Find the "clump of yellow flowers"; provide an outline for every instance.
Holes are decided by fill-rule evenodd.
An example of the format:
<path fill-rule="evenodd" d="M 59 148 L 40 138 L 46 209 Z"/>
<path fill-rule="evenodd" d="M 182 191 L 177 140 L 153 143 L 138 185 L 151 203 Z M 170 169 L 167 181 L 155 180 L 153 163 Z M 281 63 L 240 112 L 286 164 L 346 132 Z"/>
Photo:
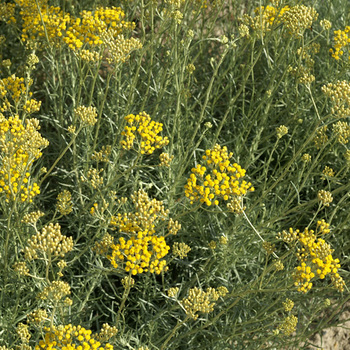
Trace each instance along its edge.
<path fill-rule="evenodd" d="M 124 118 L 128 125 L 126 125 L 124 131 L 121 133 L 124 138 L 121 142 L 123 149 L 129 149 L 133 148 L 136 141 L 139 145 L 141 155 L 142 154 L 151 154 L 157 149 L 159 149 L 167 145 L 169 142 L 168 138 L 158 135 L 163 129 L 163 124 L 153 121 L 150 117 L 146 112 L 141 112 L 136 115 L 130 114 Z M 139 138 L 136 138 L 138 134 Z"/>
<path fill-rule="evenodd" d="M 159 220 L 163 221 L 167 219 L 169 211 L 164 209 L 163 202 L 155 199 L 150 199 L 144 190 L 140 190 L 131 196 L 135 208 L 135 212 L 119 213 L 111 218 L 111 224 L 114 228 L 118 228 L 121 236 L 115 244 L 114 239 L 109 233 L 103 238 L 101 242 L 97 242 L 95 246 L 95 251 L 106 256 L 114 268 L 122 268 L 127 272 L 135 275 L 147 272 L 159 274 L 163 271 L 167 270 L 166 262 L 163 258 L 168 254 L 170 247 L 166 244 L 165 237 L 161 235 L 157 235 L 155 228 Z M 173 223 L 169 229 L 170 234 L 176 234 L 177 230 L 181 228 L 177 221 L 171 221 Z"/>
<path fill-rule="evenodd" d="M 327 242 L 318 236 L 324 235 L 330 232 L 328 223 L 323 220 L 318 220 L 316 231 L 305 228 L 303 232 L 290 228 L 288 232 L 283 230 L 277 237 L 287 243 L 292 244 L 296 241 L 299 245 L 296 255 L 300 263 L 295 269 L 294 278 L 296 288 L 300 291 L 305 293 L 312 288 L 313 283 L 310 281 L 317 276 L 321 279 L 323 279 L 328 275 L 330 275 L 333 286 L 341 293 L 344 289 L 345 283 L 341 276 L 339 275 L 338 270 L 340 267 L 339 259 L 334 259 L 332 255 L 333 251 L 334 251 Z"/>
<path fill-rule="evenodd" d="M 202 157 L 205 162 L 205 166 L 199 164 L 194 168 L 192 168 L 190 177 L 189 177 L 185 186 L 185 194 L 190 200 L 192 205 L 196 200 L 209 206 L 214 205 L 219 205 L 219 199 L 223 199 L 225 201 L 231 200 L 236 197 L 242 197 L 249 191 L 254 191 L 254 188 L 251 183 L 241 179 L 245 176 L 246 170 L 236 163 L 231 164 L 230 159 L 233 154 L 228 152 L 226 146 L 222 147 L 216 143 L 215 148 L 206 150 L 205 155 Z"/>
<path fill-rule="evenodd" d="M 49 142 L 37 132 L 40 128 L 38 119 L 26 119 L 26 126 L 24 126 L 18 115 L 12 116 L 7 119 L 0 113 L 0 148 L 1 152 L 0 163 L 0 193 L 6 194 L 6 201 L 14 200 L 18 197 L 23 202 L 27 201 L 31 202 L 33 197 L 41 192 L 37 183 L 30 184 L 30 171 L 34 161 L 42 156 L 41 150 L 48 146 Z"/>
<path fill-rule="evenodd" d="M 328 51 L 331 53 L 332 57 L 339 61 L 340 57 L 344 55 L 344 49 L 346 49 L 350 42 L 350 38 L 349 34 L 350 30 L 350 26 L 346 26 L 344 30 L 335 30 L 334 33 L 334 49 L 332 48 Z M 348 56 L 349 61 L 350 60 L 350 56 Z"/>
<path fill-rule="evenodd" d="M 91 330 L 86 329 L 80 325 L 76 326 L 69 324 L 64 326 L 63 325 L 59 326 L 44 327 L 45 332 L 44 339 L 39 341 L 39 344 L 35 346 L 35 350 L 55 349 L 78 350 L 113 350 L 113 345 L 106 343 L 103 345 L 98 339 L 100 335 L 92 334 Z M 111 333 L 114 335 L 114 332 Z"/>
<path fill-rule="evenodd" d="M 248 15 L 244 15 L 243 20 L 243 24 L 250 26 L 254 30 L 261 33 L 263 35 L 268 31 L 270 31 L 272 26 L 281 23 L 287 28 L 289 34 L 293 36 L 298 36 L 302 35 L 305 29 L 310 28 L 312 24 L 317 18 L 318 14 L 314 8 L 302 5 L 278 7 L 268 5 L 267 7 L 261 6 L 255 9 L 255 18 Z"/>

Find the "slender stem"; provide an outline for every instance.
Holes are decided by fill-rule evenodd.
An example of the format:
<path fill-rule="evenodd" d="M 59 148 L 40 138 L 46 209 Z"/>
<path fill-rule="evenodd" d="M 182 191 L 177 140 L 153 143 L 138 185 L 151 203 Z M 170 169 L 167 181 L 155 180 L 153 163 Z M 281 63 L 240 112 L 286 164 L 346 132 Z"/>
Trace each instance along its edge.
<path fill-rule="evenodd" d="M 62 158 L 74 142 L 80 131 L 82 130 L 83 126 L 80 126 L 78 130 L 66 147 L 61 153 L 55 161 L 51 167 L 39 183 L 39 188 L 43 182 L 51 173 L 58 163 Z"/>
<path fill-rule="evenodd" d="M 168 337 L 164 342 L 162 345 L 161 350 L 164 350 L 166 346 L 171 339 L 174 335 L 178 328 L 182 326 L 183 324 L 187 322 L 187 321 L 190 317 L 191 316 L 186 316 L 186 317 L 182 322 L 178 321 L 176 325 L 173 329 L 169 336 Z"/>

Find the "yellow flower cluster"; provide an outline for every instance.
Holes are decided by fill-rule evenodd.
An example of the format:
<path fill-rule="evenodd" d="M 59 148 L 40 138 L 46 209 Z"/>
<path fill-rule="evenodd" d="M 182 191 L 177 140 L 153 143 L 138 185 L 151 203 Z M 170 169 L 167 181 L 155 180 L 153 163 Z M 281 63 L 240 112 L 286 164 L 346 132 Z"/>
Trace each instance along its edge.
<path fill-rule="evenodd" d="M 102 149 L 99 151 L 94 151 L 93 156 L 92 154 L 91 159 L 96 161 L 99 162 L 108 162 L 109 160 L 109 158 L 112 152 L 112 146 L 110 145 L 106 145 L 108 146 L 102 146 Z"/>
<path fill-rule="evenodd" d="M 21 342 L 26 344 L 28 343 L 30 338 L 31 338 L 31 335 L 28 329 L 29 328 L 28 325 L 21 323 L 20 322 L 17 326 L 16 331 L 17 334 L 21 340 Z"/>
<path fill-rule="evenodd" d="M 263 34 L 264 35 L 267 31 L 271 30 L 271 25 L 280 23 L 282 19 L 285 12 L 289 11 L 290 7 L 286 6 L 282 8 L 277 8 L 269 5 L 265 7 L 262 6 L 255 9 L 255 18 L 248 15 L 243 15 L 243 24 L 252 28 L 253 30 Z M 243 36 L 249 36 L 249 29 L 245 28 L 243 33 L 240 34 Z"/>
<path fill-rule="evenodd" d="M 192 205 L 197 200 L 209 206 L 219 204 L 219 199 L 221 198 L 226 201 L 235 197 L 243 196 L 249 191 L 254 191 L 254 188 L 250 182 L 240 180 L 245 176 L 246 170 L 242 169 L 241 166 L 236 163 L 230 165 L 230 158 L 232 157 L 232 153 L 228 153 L 226 146 L 222 147 L 218 144 L 212 149 L 206 150 L 205 155 L 201 158 L 205 161 L 206 167 L 199 164 L 194 168 L 192 168 L 190 177 L 189 177 L 185 186 L 185 194 L 190 200 Z"/>
<path fill-rule="evenodd" d="M 338 81 L 335 83 L 329 83 L 326 85 L 322 86 L 321 90 L 325 95 L 331 99 L 333 105 L 331 111 L 336 117 L 341 118 L 347 118 L 350 114 L 350 85 L 348 81 L 342 80 L 344 81 Z"/>
<path fill-rule="evenodd" d="M 283 23 L 291 35 L 296 36 L 302 35 L 306 28 L 310 28 L 312 24 L 317 18 L 318 14 L 314 8 L 301 5 L 297 5 L 292 7 L 286 6 L 281 8 L 268 5 L 267 7 L 262 6 L 255 9 L 255 18 L 248 15 L 243 15 L 243 24 L 249 26 L 254 30 L 263 34 L 264 35 L 267 31 L 271 30 L 272 25 Z"/>
<path fill-rule="evenodd" d="M 123 30 L 134 29 L 135 25 L 134 23 L 124 21 L 125 13 L 118 7 L 99 7 L 93 11 L 82 11 L 79 17 L 73 17 L 67 12 L 63 12 L 60 7 L 48 6 L 48 1 L 44 0 L 38 1 L 39 9 L 35 1 L 27 0 L 15 0 L 20 9 L 23 24 L 22 33 L 22 41 L 32 41 L 47 38 L 49 42 L 55 45 L 59 45 L 63 41 L 71 50 L 78 50 L 87 45 L 94 47 L 102 44 L 101 34 L 110 28 L 118 34 Z M 92 58 L 98 58 L 94 53 Z M 89 55 L 88 59 L 91 59 L 91 55 Z M 85 51 L 84 57 L 87 56 Z"/>
<path fill-rule="evenodd" d="M 57 46 L 65 32 L 70 21 L 70 17 L 69 13 L 64 13 L 59 7 L 51 6 L 47 6 L 46 1 L 42 5 L 39 11 L 35 1 L 25 0 L 15 0 L 21 9 L 20 13 L 23 22 L 22 35 L 22 41 L 32 41 L 36 40 L 40 42 L 46 39 Z"/>
<path fill-rule="evenodd" d="M 160 162 L 159 166 L 171 167 L 170 166 L 171 161 L 175 158 L 174 157 L 173 155 L 171 156 L 167 153 L 161 153 L 159 157 L 160 158 Z"/>
<path fill-rule="evenodd" d="M 29 274 L 29 270 L 25 262 L 17 262 L 12 266 L 14 270 L 15 271 L 20 275 L 25 276 Z"/>
<path fill-rule="evenodd" d="M 53 349 L 76 350 L 113 350 L 113 346 L 111 344 L 107 343 L 103 345 L 97 338 L 98 336 L 92 333 L 92 331 L 86 329 L 80 325 L 76 326 L 70 324 L 63 326 L 58 326 L 44 327 L 45 332 L 44 339 L 39 341 L 39 344 L 35 346 L 35 350 L 49 350 Z"/>
<path fill-rule="evenodd" d="M 0 98 L 3 102 L 0 106 L 0 112 L 4 112 L 10 109 L 11 105 L 18 106 L 19 101 L 24 97 L 25 97 L 27 92 L 27 88 L 23 77 L 19 78 L 14 74 L 6 78 L 0 79 Z M 28 96 L 30 97 L 33 94 L 29 92 Z M 32 81 L 29 81 L 29 86 L 31 85 Z"/>
<path fill-rule="evenodd" d="M 185 310 L 187 315 L 191 317 L 191 318 L 195 320 L 199 317 L 198 312 L 205 313 L 209 313 L 213 311 L 216 302 L 220 297 L 224 297 L 229 291 L 224 287 L 217 290 L 213 288 L 209 288 L 205 291 L 196 287 L 190 289 L 188 297 L 183 299 L 181 303 Z"/>
<path fill-rule="evenodd" d="M 41 149 L 47 147 L 49 143 L 46 139 L 42 138 L 38 131 L 40 128 L 38 119 L 27 119 L 25 128 L 17 115 L 7 119 L 0 113 L 0 148 L 1 152 L 0 163 L 0 193 L 6 193 L 7 201 L 14 200 L 19 196 L 22 202 L 27 201 L 31 202 L 33 197 L 40 193 L 39 187 L 36 183 L 30 184 L 30 171 L 34 160 L 41 156 Z"/>
<path fill-rule="evenodd" d="M 123 29 L 134 29 L 135 25 L 134 23 L 122 21 L 126 14 L 119 8 L 114 7 L 108 8 L 99 7 L 94 11 L 82 11 L 79 17 L 72 20 L 72 25 L 66 30 L 66 35 L 63 39 L 68 46 L 73 50 L 80 49 L 85 44 L 92 46 L 97 46 L 103 43 L 101 36 L 109 27 L 114 30 L 115 34 L 121 33 Z"/>
<path fill-rule="evenodd" d="M 73 249 L 73 238 L 62 235 L 60 226 L 57 222 L 56 224 L 51 223 L 43 227 L 41 231 L 34 235 L 27 241 L 27 245 L 24 250 L 25 258 L 29 260 L 39 259 L 39 253 L 43 254 L 44 257 L 64 257 L 65 254 Z"/>
<path fill-rule="evenodd" d="M 316 232 L 307 228 L 305 228 L 303 232 L 290 228 L 289 233 L 285 231 L 281 234 L 280 232 L 277 237 L 290 244 L 296 240 L 300 246 L 297 251 L 297 257 L 300 263 L 300 265 L 295 268 L 294 278 L 296 288 L 300 291 L 305 293 L 312 288 L 312 284 L 311 280 L 317 276 L 321 279 L 323 279 L 328 275 L 330 275 L 333 285 L 338 291 L 342 292 L 344 288 L 345 283 L 338 273 L 338 269 L 340 268 L 339 259 L 334 259 L 332 256 L 333 251 L 328 243 L 326 243 L 324 239 L 317 237 L 323 235 L 324 235 L 330 232 L 328 223 L 321 219 L 317 224 Z"/>
<path fill-rule="evenodd" d="M 163 137 L 158 135 L 163 129 L 163 124 L 153 121 L 147 113 L 143 112 L 136 115 L 131 114 L 125 117 L 125 119 L 128 125 L 126 126 L 124 130 L 121 134 L 126 138 L 120 142 L 124 150 L 125 149 L 130 149 L 133 147 L 137 133 L 140 137 L 139 144 L 141 154 L 151 154 L 157 149 L 159 149 L 167 145 L 169 141 L 167 137 Z"/>
<path fill-rule="evenodd" d="M 110 235 L 104 238 L 101 242 L 96 244 L 95 250 L 107 256 L 114 268 L 121 266 L 126 272 L 130 272 L 133 275 L 149 272 L 159 274 L 163 271 L 167 271 L 166 260 L 161 260 L 168 254 L 170 247 L 166 244 L 165 237 L 156 235 L 155 226 L 159 220 L 165 220 L 169 212 L 165 210 L 162 202 L 155 199 L 150 199 L 145 191 L 140 190 L 131 196 L 136 212 L 126 213 L 123 215 L 119 213 L 117 217 L 112 216 L 111 221 L 111 225 L 117 228 L 125 237 L 119 237 L 118 243 L 114 243 Z M 108 249 L 112 249 L 112 253 L 107 255 Z"/>
<path fill-rule="evenodd" d="M 285 302 L 282 303 L 283 305 L 284 310 L 287 312 L 291 311 L 294 307 L 294 302 L 290 299 L 286 298 Z"/>
<path fill-rule="evenodd" d="M 350 41 L 350 35 L 348 34 L 350 31 L 350 26 L 346 26 L 344 30 L 335 30 L 334 33 L 334 50 L 332 47 L 329 51 L 334 59 L 339 60 L 342 55 L 343 57 L 344 51 L 344 49 L 349 45 Z M 348 57 L 349 61 L 350 59 L 350 54 Z"/>

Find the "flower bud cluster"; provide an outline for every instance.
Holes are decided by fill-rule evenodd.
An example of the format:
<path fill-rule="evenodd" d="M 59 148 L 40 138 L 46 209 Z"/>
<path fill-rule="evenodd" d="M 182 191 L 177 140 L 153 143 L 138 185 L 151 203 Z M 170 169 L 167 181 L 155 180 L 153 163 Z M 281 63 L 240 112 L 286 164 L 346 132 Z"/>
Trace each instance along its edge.
<path fill-rule="evenodd" d="M 284 302 L 282 302 L 284 310 L 284 311 L 288 312 L 292 310 L 294 307 L 294 302 L 291 300 L 287 298 Z"/>
<path fill-rule="evenodd" d="M 39 341 L 38 345 L 35 346 L 35 350 L 65 349 L 92 350 L 113 350 L 113 345 L 106 343 L 103 346 L 104 340 L 99 340 L 99 334 L 93 334 L 91 330 L 88 330 L 81 326 L 80 325 L 76 326 L 70 324 L 63 326 L 64 325 L 58 326 L 44 327 L 45 334 L 43 340 Z M 114 333 L 115 326 L 108 328 L 110 332 Z M 107 330 L 107 328 L 108 327 L 103 328 Z"/>
<path fill-rule="evenodd" d="M 290 34 L 297 37 L 303 35 L 304 31 L 312 26 L 313 22 L 317 20 L 318 16 L 317 12 L 314 8 L 303 5 L 297 5 L 292 7 L 287 11 L 283 15 L 283 21 L 284 25 L 288 30 Z"/>
<path fill-rule="evenodd" d="M 13 265 L 14 272 L 15 271 L 20 274 L 20 275 L 25 276 L 29 274 L 29 270 L 25 262 L 18 262 Z"/>
<path fill-rule="evenodd" d="M 324 180 L 328 178 L 331 178 L 335 176 L 335 173 L 333 169 L 327 166 L 326 165 L 322 172 L 323 175 L 321 177 L 322 180 Z"/>
<path fill-rule="evenodd" d="M 226 146 L 222 147 L 218 144 L 212 149 L 206 150 L 205 155 L 201 158 L 205 161 L 206 167 L 199 164 L 191 170 L 191 174 L 185 186 L 185 194 L 190 200 L 191 205 L 196 201 L 204 203 L 208 206 L 215 205 L 219 205 L 219 199 L 226 201 L 238 196 L 238 197 L 243 196 L 249 191 L 254 191 L 252 184 L 241 179 L 245 176 L 246 170 L 242 169 L 237 163 L 231 164 L 229 159 L 232 157 L 232 153 L 228 154 Z"/>
<path fill-rule="evenodd" d="M 20 322 L 17 326 L 16 331 L 17 334 L 21 340 L 22 343 L 26 344 L 28 343 L 30 338 L 31 338 L 31 335 L 28 328 L 29 328 L 28 325 L 21 323 Z"/>
<path fill-rule="evenodd" d="M 117 334 L 118 330 L 115 326 L 110 326 L 110 325 L 106 323 L 104 324 L 103 324 L 101 329 L 98 335 L 94 336 L 94 339 L 99 341 L 102 342 L 106 342 L 111 338 Z"/>
<path fill-rule="evenodd" d="M 173 254 L 176 258 L 177 256 L 181 259 L 184 259 L 191 250 L 190 246 L 184 243 L 175 242 L 172 248 Z"/>
<path fill-rule="evenodd" d="M 11 3 L 3 3 L 1 4 L 0 5 L 0 20 L 3 21 L 7 22 L 8 24 L 12 23 L 16 23 L 16 20 L 14 16 L 15 14 L 15 4 Z"/>
<path fill-rule="evenodd" d="M 181 224 L 176 220 L 175 222 L 171 217 L 169 220 L 168 226 L 169 234 L 173 235 L 177 235 L 178 232 L 181 228 Z"/>
<path fill-rule="evenodd" d="M 119 34 L 116 30 L 112 29 L 104 32 L 101 36 L 101 38 L 104 44 L 108 49 L 106 60 L 109 64 L 117 64 L 122 62 L 126 62 L 129 59 L 131 52 L 142 48 L 142 45 L 139 39 L 133 38 L 134 37 L 129 38 L 125 38 L 123 34 Z"/>
<path fill-rule="evenodd" d="M 242 20 L 244 25 L 251 27 L 255 31 L 260 34 L 265 35 L 266 32 L 271 30 L 272 25 L 281 23 L 284 13 L 290 10 L 290 6 L 286 6 L 282 8 L 273 7 L 268 5 L 267 7 L 262 6 L 255 9 L 255 18 L 248 15 L 244 15 Z M 248 36 L 246 27 L 243 32 L 244 36 Z M 249 28 L 248 33 L 249 35 Z"/>
<path fill-rule="evenodd" d="M 279 326 L 278 329 L 282 331 L 285 335 L 289 336 L 292 335 L 296 328 L 298 322 L 298 318 L 297 317 L 293 315 L 288 315 Z"/>
<path fill-rule="evenodd" d="M 82 122 L 84 126 L 93 126 L 97 121 L 97 113 L 96 108 L 91 106 L 87 107 L 83 106 L 80 106 L 74 109 L 74 111 L 75 115 L 79 117 L 79 118 Z"/>
<path fill-rule="evenodd" d="M 160 162 L 159 166 L 164 166 L 169 167 L 171 162 L 174 158 L 173 154 L 171 157 L 168 153 L 161 153 L 159 157 L 160 158 Z"/>
<path fill-rule="evenodd" d="M 205 291 L 196 287 L 190 289 L 188 297 L 183 299 L 181 303 L 185 310 L 187 315 L 191 317 L 191 318 L 195 320 L 199 317 L 198 312 L 205 313 L 209 313 L 213 311 L 216 301 L 221 297 L 225 296 L 228 292 L 226 288 L 224 289 L 216 290 L 213 288 L 209 288 Z"/>
<path fill-rule="evenodd" d="M 336 117 L 341 118 L 347 118 L 350 114 L 350 83 L 344 80 L 342 81 L 338 81 L 335 83 L 329 83 L 326 85 L 322 86 L 321 90 L 326 96 L 330 98 L 333 105 L 331 111 Z"/>
<path fill-rule="evenodd" d="M 63 281 L 53 281 L 47 287 L 46 286 L 42 292 L 38 294 L 38 298 L 45 300 L 55 301 L 55 302 L 59 301 L 65 297 L 66 295 L 70 295 L 71 293 L 70 287 L 68 283 Z M 65 298 L 69 300 L 71 299 L 67 298 Z"/>
<path fill-rule="evenodd" d="M 302 231 L 290 229 L 289 235 L 285 230 L 282 234 L 278 234 L 278 238 L 282 239 L 289 244 L 296 240 L 299 246 L 296 255 L 300 263 L 300 265 L 295 268 L 294 278 L 296 288 L 300 291 L 305 293 L 312 288 L 313 283 L 310 281 L 317 276 L 322 280 L 328 275 L 330 275 L 333 286 L 338 290 L 342 292 L 344 288 L 345 284 L 338 272 L 340 266 L 339 259 L 334 259 L 332 255 L 333 251 L 328 243 L 326 243 L 324 239 L 317 237 L 323 235 L 324 235 L 330 232 L 328 223 L 323 220 L 318 220 L 317 225 L 316 232 L 307 228 Z"/>
<path fill-rule="evenodd" d="M 19 103 L 19 101 L 25 98 L 27 94 L 27 87 L 23 77 L 19 78 L 14 74 L 6 78 L 0 79 L 0 100 L 4 101 L 0 106 L 0 112 L 4 112 L 8 110 L 12 104 L 14 106 Z M 29 87 L 32 83 L 31 79 L 28 83 Z M 33 94 L 30 92 L 29 97 Z"/>
<path fill-rule="evenodd" d="M 326 133 L 327 129 L 328 129 L 327 125 L 320 127 L 319 131 L 318 129 L 316 135 L 313 140 L 316 147 L 318 149 L 322 148 L 328 141 L 328 137 Z"/>
<path fill-rule="evenodd" d="M 335 133 L 337 138 L 337 141 L 340 143 L 345 145 L 346 144 L 349 142 L 350 134 L 350 125 L 346 122 L 338 121 L 337 123 L 333 124 L 333 133 Z"/>
<path fill-rule="evenodd" d="M 67 215 L 72 212 L 73 203 L 72 202 L 72 196 L 70 191 L 66 190 L 65 190 L 58 194 L 57 198 L 57 202 L 56 207 L 59 212 L 63 215 Z"/>
<path fill-rule="evenodd" d="M 48 315 L 45 309 L 37 309 L 33 311 L 26 317 L 28 317 L 28 321 L 33 324 L 39 324 L 47 320 L 48 319 Z"/>
<path fill-rule="evenodd" d="M 131 114 L 125 117 L 125 119 L 128 125 L 125 127 L 123 132 L 121 133 L 124 138 L 121 142 L 123 149 L 130 149 L 133 147 L 137 134 L 141 140 L 138 140 L 141 154 L 151 154 L 157 149 L 163 148 L 165 146 L 169 143 L 168 137 L 163 137 L 158 135 L 163 129 L 163 124 L 153 121 L 150 117 L 146 112 L 141 112 L 136 115 Z"/>
<path fill-rule="evenodd" d="M 56 224 L 51 223 L 43 227 L 41 231 L 34 235 L 27 241 L 27 245 L 24 250 L 25 258 L 29 260 L 39 259 L 39 255 L 43 255 L 45 257 L 49 256 L 64 257 L 65 254 L 73 249 L 73 238 L 62 235 L 60 226 L 57 222 Z"/>
<path fill-rule="evenodd" d="M 331 192 L 323 190 L 320 190 L 317 195 L 318 199 L 322 204 L 324 206 L 325 206 L 329 207 L 330 203 L 334 200 L 333 199 Z"/>
<path fill-rule="evenodd" d="M 108 146 L 102 146 L 102 148 L 99 152 L 95 151 L 94 152 L 91 158 L 93 160 L 97 162 L 108 162 L 112 151 L 112 149 L 111 145 L 106 145 Z"/>
<path fill-rule="evenodd" d="M 41 217 L 45 215 L 43 212 L 39 211 L 35 211 L 24 215 L 21 221 L 29 225 L 35 226 L 37 222 Z"/>

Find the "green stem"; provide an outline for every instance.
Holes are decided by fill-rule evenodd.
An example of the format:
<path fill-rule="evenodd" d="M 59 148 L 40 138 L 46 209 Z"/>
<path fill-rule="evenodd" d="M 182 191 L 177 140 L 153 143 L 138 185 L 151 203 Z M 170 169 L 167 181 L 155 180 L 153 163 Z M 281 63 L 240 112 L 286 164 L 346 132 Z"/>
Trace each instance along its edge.
<path fill-rule="evenodd" d="M 61 153 L 55 161 L 51 167 L 45 175 L 40 181 L 39 184 L 39 188 L 43 182 L 51 173 L 58 163 L 62 158 L 74 142 L 80 131 L 82 130 L 83 126 L 80 126 L 78 130 L 74 135 L 72 139 L 69 143 Z"/>

